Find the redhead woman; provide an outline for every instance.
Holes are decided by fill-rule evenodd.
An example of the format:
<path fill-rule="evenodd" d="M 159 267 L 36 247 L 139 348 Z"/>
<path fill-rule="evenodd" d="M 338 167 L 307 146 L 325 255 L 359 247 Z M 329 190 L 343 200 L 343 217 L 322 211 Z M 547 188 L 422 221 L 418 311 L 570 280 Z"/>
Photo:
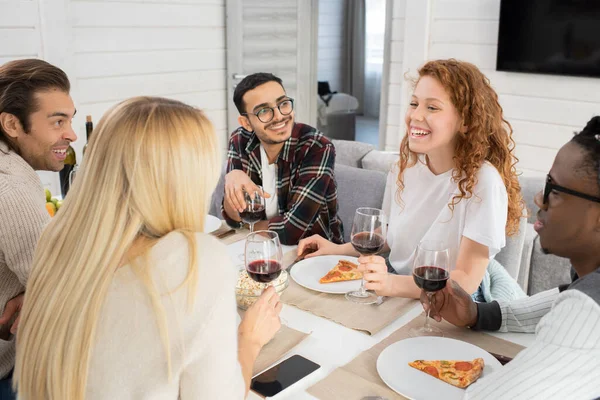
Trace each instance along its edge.
<path fill-rule="evenodd" d="M 510 299 L 525 296 L 517 284 L 493 258 L 504 247 L 506 236 L 517 233 L 524 206 L 515 169 L 514 144 L 511 125 L 505 120 L 496 93 L 485 76 L 472 64 L 451 59 L 431 61 L 421 67 L 405 117 L 406 133 L 401 142 L 399 161 L 389 173 L 382 208 L 388 218 L 387 240 L 390 270 L 383 258 L 378 256 L 361 257 L 359 261 L 366 280 L 366 288 L 375 290 L 378 295 L 418 298 L 421 292 L 410 275 L 417 245 L 422 241 L 442 241 L 449 250 L 451 272 L 450 277 L 477 298 L 483 299 L 490 287 L 481 287 L 482 283 L 491 283 L 491 292 L 498 298 Z M 300 242 L 298 252 L 302 253 L 307 246 L 318 250 L 308 257 L 326 254 L 358 255 L 350 244 L 337 245 L 315 235 Z"/>

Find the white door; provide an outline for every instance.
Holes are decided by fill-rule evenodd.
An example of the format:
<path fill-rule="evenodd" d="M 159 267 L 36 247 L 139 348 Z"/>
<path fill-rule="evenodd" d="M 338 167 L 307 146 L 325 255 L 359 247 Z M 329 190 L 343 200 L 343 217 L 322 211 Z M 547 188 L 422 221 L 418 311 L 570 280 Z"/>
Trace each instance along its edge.
<path fill-rule="evenodd" d="M 288 95 L 295 99 L 296 120 L 316 127 L 317 83 L 317 48 L 318 0 L 226 0 L 227 67 L 228 101 L 228 128 L 230 133 L 238 127 L 238 112 L 233 102 L 233 92 L 236 84 L 247 75 L 258 72 L 269 72 L 281 78 Z"/>

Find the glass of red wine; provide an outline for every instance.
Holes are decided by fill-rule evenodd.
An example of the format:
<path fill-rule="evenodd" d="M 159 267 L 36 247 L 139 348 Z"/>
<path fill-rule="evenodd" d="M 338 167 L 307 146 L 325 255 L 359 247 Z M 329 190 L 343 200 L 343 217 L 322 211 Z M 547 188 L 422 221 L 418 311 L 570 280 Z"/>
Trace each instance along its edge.
<path fill-rule="evenodd" d="M 265 200 L 263 195 L 263 191 L 262 187 L 258 186 L 258 190 L 251 193 L 244 191 L 244 195 L 246 206 L 245 210 L 239 214 L 242 220 L 242 221 L 250 225 L 250 231 L 253 232 L 254 224 L 262 219 L 264 214 L 265 208 Z"/>
<path fill-rule="evenodd" d="M 444 243 L 440 241 L 422 241 L 418 246 L 416 252 L 413 267 L 413 277 L 417 286 L 426 292 L 430 304 L 433 304 L 434 298 L 432 297 L 434 293 L 445 288 L 449 275 L 450 270 L 449 265 L 449 252 Z M 424 326 L 419 328 L 412 328 L 409 333 L 412 337 L 423 336 L 444 336 L 440 329 L 429 324 L 429 308 L 427 312 Z"/>
<path fill-rule="evenodd" d="M 378 254 L 383 248 L 386 241 L 386 237 L 387 223 L 385 214 L 382 210 L 373 208 L 363 207 L 357 209 L 354 217 L 351 235 L 351 242 L 355 250 L 364 256 Z M 353 302 L 363 304 L 373 304 L 377 302 L 377 294 L 365 290 L 365 281 L 363 277 L 361 282 L 361 286 L 359 290 L 350 292 L 346 294 L 346 298 Z"/>
<path fill-rule="evenodd" d="M 257 231 L 249 234 L 246 240 L 245 249 L 245 267 L 248 274 L 253 280 L 259 283 L 269 283 L 278 278 L 282 270 L 282 250 L 279 238 L 277 232 L 265 230 L 266 231 Z"/>

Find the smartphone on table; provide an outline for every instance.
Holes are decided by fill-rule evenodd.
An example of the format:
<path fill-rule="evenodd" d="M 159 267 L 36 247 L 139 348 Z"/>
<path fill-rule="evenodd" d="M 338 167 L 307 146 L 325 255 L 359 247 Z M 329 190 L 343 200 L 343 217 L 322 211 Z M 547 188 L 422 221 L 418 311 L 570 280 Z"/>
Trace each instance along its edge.
<path fill-rule="evenodd" d="M 299 355 L 294 355 L 289 358 L 272 367 L 253 378 L 250 386 L 251 390 L 263 397 L 270 397 L 274 396 L 321 367 L 317 364 Z"/>

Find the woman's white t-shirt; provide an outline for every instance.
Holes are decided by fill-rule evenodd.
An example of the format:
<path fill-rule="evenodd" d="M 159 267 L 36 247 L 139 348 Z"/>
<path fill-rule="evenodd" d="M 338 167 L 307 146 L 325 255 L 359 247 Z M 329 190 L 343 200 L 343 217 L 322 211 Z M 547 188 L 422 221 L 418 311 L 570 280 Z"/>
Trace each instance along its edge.
<path fill-rule="evenodd" d="M 423 240 L 443 241 L 449 249 L 451 269 L 455 267 L 461 241 L 463 236 L 488 247 L 491 259 L 505 246 L 505 229 L 508 211 L 508 198 L 505 185 L 497 169 L 488 162 L 484 162 L 477 175 L 477 183 L 474 188 L 472 197 L 468 199 L 461 199 L 452 212 L 449 206 L 453 196 L 460 192 L 452 177 L 453 169 L 439 175 L 434 175 L 424 162 L 418 161 L 415 166 L 406 169 L 404 173 L 404 189 L 401 194 L 402 206 L 397 199 L 397 187 L 398 167 L 394 167 L 388 175 L 383 203 L 383 209 L 389 220 L 387 239 L 391 251 L 389 259 L 392 266 L 399 274 L 410 274 L 417 244 Z"/>

